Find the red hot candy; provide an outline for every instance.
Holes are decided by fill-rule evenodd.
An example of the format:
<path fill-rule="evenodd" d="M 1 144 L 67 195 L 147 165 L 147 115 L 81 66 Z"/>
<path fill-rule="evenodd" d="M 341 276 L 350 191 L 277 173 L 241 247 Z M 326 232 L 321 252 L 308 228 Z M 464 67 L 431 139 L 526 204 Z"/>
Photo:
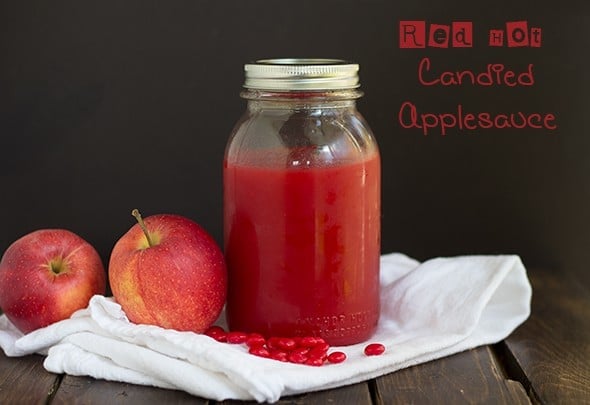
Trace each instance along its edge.
<path fill-rule="evenodd" d="M 329 354 L 327 358 L 328 362 L 336 364 L 337 363 L 342 363 L 347 358 L 346 354 L 342 352 L 337 351 Z"/>
<path fill-rule="evenodd" d="M 247 333 L 239 331 L 233 331 L 227 332 L 222 328 L 218 326 L 211 326 L 204 334 L 211 337 L 217 341 L 232 344 L 243 344 L 247 347 L 250 354 L 283 362 L 289 362 L 297 364 L 302 364 L 310 366 L 323 366 L 326 362 L 336 364 L 345 361 L 347 357 L 345 353 L 338 351 L 333 352 L 328 355 L 331 346 L 323 339 L 319 337 L 310 336 L 302 337 L 278 337 L 274 336 L 267 339 L 262 335 L 257 333 Z M 375 355 L 382 354 L 385 349 L 382 344 L 375 343 L 368 345 L 365 349 L 365 354 L 370 355 Z"/>
<path fill-rule="evenodd" d="M 265 345 L 266 344 L 266 340 L 262 335 L 255 333 L 249 334 L 245 342 L 246 344 L 249 348 L 256 347 L 260 347 Z"/>
<path fill-rule="evenodd" d="M 368 345 L 367 345 L 364 350 L 365 355 L 370 356 L 374 356 L 383 354 L 385 350 L 385 346 L 383 344 L 377 343 L 372 343 Z"/>
<path fill-rule="evenodd" d="M 269 350 L 264 347 L 253 347 L 249 349 L 249 353 L 259 357 L 263 357 L 267 358 L 271 356 L 270 355 Z"/>
<path fill-rule="evenodd" d="M 226 339 L 227 343 L 235 344 L 239 344 L 247 342 L 248 334 L 241 332 L 231 331 L 233 332 L 228 332 L 227 335 Z"/>
<path fill-rule="evenodd" d="M 227 334 L 224 329 L 218 326 L 211 326 L 211 327 L 207 329 L 204 333 L 206 335 L 220 342 L 226 342 L 227 338 Z"/>

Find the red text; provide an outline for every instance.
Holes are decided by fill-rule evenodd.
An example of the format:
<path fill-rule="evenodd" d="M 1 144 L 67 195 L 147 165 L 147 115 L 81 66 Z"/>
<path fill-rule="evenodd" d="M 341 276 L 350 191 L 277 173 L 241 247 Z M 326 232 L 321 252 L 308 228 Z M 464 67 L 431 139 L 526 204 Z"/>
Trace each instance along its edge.
<path fill-rule="evenodd" d="M 491 29 L 489 32 L 489 45 L 492 46 L 499 47 L 504 46 L 504 39 L 506 39 L 507 47 L 541 47 L 542 37 L 542 29 L 538 27 L 533 27 L 529 30 L 527 21 L 517 21 L 513 22 L 507 22 L 505 31 L 500 29 Z"/>
<path fill-rule="evenodd" d="M 557 129 L 556 118 L 554 114 L 550 113 L 525 113 L 523 112 L 495 114 L 486 112 L 474 113 L 465 113 L 461 104 L 457 105 L 456 111 L 445 113 L 418 113 L 417 107 L 412 103 L 407 101 L 402 104 L 398 114 L 398 120 L 400 125 L 406 129 L 421 129 L 424 136 L 428 135 L 431 130 L 438 129 L 441 135 L 446 136 L 448 129 L 455 128 L 459 130 L 466 130 L 473 131 L 479 129 L 511 129 L 509 128 L 520 129 L 527 128 L 553 130 Z"/>
<path fill-rule="evenodd" d="M 427 32 L 427 26 L 426 21 L 400 21 L 399 28 L 399 44 L 400 48 L 425 48 L 425 46 L 442 48 L 455 47 L 473 47 L 473 26 L 472 22 L 452 22 L 451 25 L 434 24 L 430 24 Z"/>
<path fill-rule="evenodd" d="M 474 72 L 470 70 L 456 71 L 445 71 L 433 74 L 430 72 L 431 64 L 429 57 L 424 57 L 420 62 L 418 66 L 418 79 L 421 84 L 425 86 L 430 86 L 439 85 L 446 86 L 461 85 L 465 83 L 483 86 L 504 85 L 509 87 L 522 86 L 532 86 L 535 82 L 533 72 L 533 64 L 529 64 L 526 71 L 518 73 L 506 68 L 504 64 L 488 64 L 485 71 L 479 72 Z"/>

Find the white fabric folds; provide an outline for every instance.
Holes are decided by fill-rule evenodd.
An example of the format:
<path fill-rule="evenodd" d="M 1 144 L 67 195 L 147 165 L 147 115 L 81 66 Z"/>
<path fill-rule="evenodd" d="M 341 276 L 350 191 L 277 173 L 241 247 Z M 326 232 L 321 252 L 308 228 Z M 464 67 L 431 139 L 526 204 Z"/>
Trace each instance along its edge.
<path fill-rule="evenodd" d="M 345 352 L 349 358 L 342 363 L 317 367 L 280 362 L 249 355 L 245 346 L 217 342 L 207 336 L 130 323 L 118 304 L 111 298 L 94 296 L 86 309 L 78 311 L 70 318 L 23 336 L 4 315 L 0 317 L 0 344 L 7 356 L 21 356 L 35 352 L 48 355 L 43 363 L 47 371 L 182 390 L 197 396 L 218 400 L 231 399 L 254 399 L 260 402 L 275 402 L 282 396 L 325 389 L 354 383 L 389 373 L 410 366 L 504 339 L 529 316 L 532 291 L 523 264 L 518 256 L 467 256 L 434 259 L 421 263 L 401 254 L 393 253 L 381 257 L 381 297 L 382 311 L 377 333 L 369 340 L 386 345 L 386 352 L 380 356 L 364 356 L 363 349 L 368 342 L 334 349 Z"/>

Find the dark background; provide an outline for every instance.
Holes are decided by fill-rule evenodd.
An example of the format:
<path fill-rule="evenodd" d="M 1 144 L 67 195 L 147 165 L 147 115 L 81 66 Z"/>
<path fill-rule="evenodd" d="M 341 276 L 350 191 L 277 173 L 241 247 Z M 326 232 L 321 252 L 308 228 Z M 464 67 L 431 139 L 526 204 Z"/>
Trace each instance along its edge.
<path fill-rule="evenodd" d="M 358 106 L 376 134 L 383 158 L 382 251 L 400 251 L 421 260 L 441 255 L 519 253 L 528 267 L 543 266 L 580 275 L 585 285 L 590 285 L 589 259 L 590 225 L 590 140 L 589 129 L 590 7 L 587 2 L 463 1 L 266 1 L 29 1 L 0 3 L 0 251 L 26 232 L 48 227 L 70 228 L 96 246 L 106 265 L 113 244 L 134 222 L 129 211 L 137 206 L 145 215 L 174 212 L 196 220 L 222 243 L 222 164 L 225 142 L 246 104 L 240 97 L 244 62 L 271 57 L 328 57 L 348 59 L 360 63 L 362 88 L 366 94 Z M 403 101 L 411 101 L 425 112 L 453 111 L 459 102 L 473 112 L 535 112 L 556 114 L 558 130 L 451 130 L 445 137 L 401 128 L 396 117 Z M 503 63 L 517 71 L 533 62 L 536 84 L 529 88 L 483 87 L 423 87 L 417 81 L 417 64 L 424 55 L 431 58 L 434 70 L 482 70 L 487 63 Z M 475 45 L 468 49 L 399 49 L 398 25 L 400 20 L 419 20 L 447 24 L 455 20 L 474 22 Z M 543 30 L 542 48 L 488 48 L 487 31 L 519 19 Z"/>

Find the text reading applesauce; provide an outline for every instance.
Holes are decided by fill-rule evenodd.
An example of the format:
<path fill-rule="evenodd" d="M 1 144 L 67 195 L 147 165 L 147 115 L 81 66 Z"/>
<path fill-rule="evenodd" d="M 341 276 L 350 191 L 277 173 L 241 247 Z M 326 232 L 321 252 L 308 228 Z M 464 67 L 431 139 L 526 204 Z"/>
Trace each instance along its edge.
<path fill-rule="evenodd" d="M 528 111 L 474 111 L 464 104 L 457 104 L 444 111 L 432 112 L 424 111 L 412 101 L 406 100 L 400 106 L 397 119 L 402 128 L 417 130 L 426 135 L 437 133 L 444 136 L 453 131 L 473 131 L 483 129 L 529 129 L 551 131 L 556 130 L 558 126 L 555 114 L 550 112 Z M 519 87 L 523 88 L 535 86 L 536 82 L 534 64 L 530 63 L 523 67 L 512 67 L 502 63 L 489 63 L 475 68 L 450 71 L 440 67 L 429 57 L 422 57 L 417 66 L 417 80 L 420 85 L 426 87 L 458 87 L 463 86 L 488 87 L 502 87 L 508 90 Z M 447 48 L 474 48 L 473 23 L 468 21 L 453 22 L 447 25 L 441 24 L 430 24 L 425 21 L 399 21 L 399 47 L 403 49 Z M 505 29 L 489 29 L 487 46 L 494 47 L 520 48 L 524 47 L 537 48 L 542 47 L 542 29 L 538 27 L 530 27 L 527 21 L 506 22 Z"/>

